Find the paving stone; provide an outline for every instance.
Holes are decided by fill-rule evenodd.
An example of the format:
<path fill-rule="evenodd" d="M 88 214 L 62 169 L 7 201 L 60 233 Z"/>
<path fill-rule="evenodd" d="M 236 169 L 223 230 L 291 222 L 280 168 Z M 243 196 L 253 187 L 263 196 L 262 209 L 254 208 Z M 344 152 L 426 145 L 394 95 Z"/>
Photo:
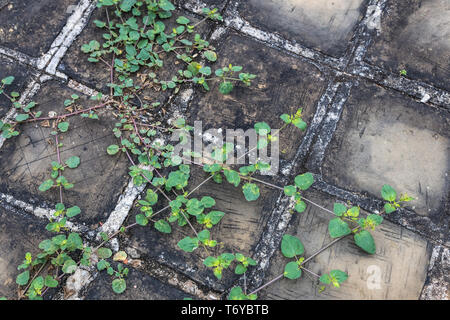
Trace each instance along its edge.
<path fill-rule="evenodd" d="M 263 0 L 250 0 L 241 2 L 238 9 L 242 17 L 254 26 L 269 32 L 277 32 L 287 39 L 319 50 L 329 55 L 337 57 L 342 56 L 357 24 L 362 18 L 364 14 L 367 1 L 361 0 L 337 0 L 333 1 L 321 0 L 312 1 L 304 0 L 291 0 L 285 1 Z"/>
<path fill-rule="evenodd" d="M 126 277 L 127 289 L 121 294 L 117 294 L 113 291 L 111 286 L 113 278 L 105 272 L 101 272 L 97 278 L 90 284 L 85 295 L 85 300 L 181 300 L 185 298 L 194 298 L 194 297 L 174 287 L 131 267 L 127 266 L 129 270 L 128 276 Z"/>
<path fill-rule="evenodd" d="M 225 252 L 240 252 L 247 256 L 252 256 L 254 248 L 261 235 L 272 207 L 276 204 L 278 193 L 266 188 L 260 188 L 261 196 L 257 201 L 247 202 L 243 196 L 241 188 L 237 188 L 225 182 L 218 184 L 210 180 L 191 196 L 200 199 L 204 196 L 212 196 L 216 201 L 216 205 L 210 210 L 218 210 L 226 213 L 220 223 L 211 229 L 212 239 L 219 241 L 223 246 L 208 249 L 210 255 L 217 256 Z M 202 246 L 191 253 L 186 253 L 177 246 L 178 242 L 187 236 L 194 237 L 194 233 L 188 226 L 178 227 L 176 223 L 172 223 L 172 234 L 163 234 L 155 230 L 152 226 L 142 227 L 138 226 L 127 231 L 128 238 L 123 240 L 128 246 L 139 250 L 143 257 L 152 259 L 175 268 L 195 280 L 216 290 L 223 290 L 230 286 L 238 277 L 225 269 L 222 281 L 217 280 L 213 274 L 212 269 L 203 266 L 203 259 L 208 256 Z M 208 176 L 196 168 L 191 167 L 192 172 L 189 186 L 191 190 L 202 182 Z M 197 232 L 203 230 L 202 226 L 196 223 L 195 217 L 190 219 Z M 139 210 L 134 210 L 128 220 L 127 224 L 133 223 Z M 160 214 L 160 218 L 168 217 L 170 210 Z"/>
<path fill-rule="evenodd" d="M 366 191 L 376 197 L 381 198 L 380 191 L 384 184 L 392 185 L 398 192 L 405 192 L 416 198 L 409 207 L 419 214 L 428 216 L 436 223 L 448 221 L 448 214 L 445 210 L 445 204 L 448 200 L 449 179 L 448 174 L 450 163 L 448 158 L 450 119 L 448 114 L 410 99 L 396 92 L 389 91 L 371 84 L 361 83 L 359 87 L 353 88 L 351 95 L 344 109 L 335 134 L 326 151 L 323 172 L 325 180 L 343 188 L 355 191 Z"/>
<path fill-rule="evenodd" d="M 10 299 L 16 299 L 18 286 L 15 281 L 18 274 L 24 270 L 18 272 L 17 267 L 22 263 L 25 258 L 25 253 L 30 252 L 34 258 L 39 251 L 38 246 L 40 242 L 51 236 L 45 229 L 46 222 L 19 212 L 12 212 L 0 206 L 0 239 L 1 243 L 0 258 L 0 297 L 4 296 Z"/>
<path fill-rule="evenodd" d="M 382 18 L 381 31 L 375 39 L 373 44 L 368 53 L 366 59 L 370 63 L 378 65 L 396 74 L 404 68 L 407 72 L 407 77 L 422 81 L 430 82 L 443 89 L 450 90 L 450 84 L 448 80 L 450 76 L 450 39 L 448 35 L 450 31 L 450 22 L 448 18 L 450 13 L 450 3 L 445 0 L 431 0 L 427 1 L 409 0 L 388 2 L 387 11 Z"/>
<path fill-rule="evenodd" d="M 105 114 L 100 116 L 100 120 L 87 120 L 78 116 L 72 117 L 67 119 L 71 126 L 66 134 L 59 134 L 60 140 L 64 145 L 61 150 L 62 161 L 75 155 L 81 158 L 81 165 L 76 169 L 66 169 L 64 175 L 69 181 L 75 184 L 74 188 L 63 192 L 63 198 L 66 205 L 78 205 L 82 210 L 82 214 L 77 217 L 80 221 L 94 223 L 105 220 L 114 208 L 120 194 L 128 182 L 128 164 L 125 156 L 111 157 L 105 152 L 108 146 L 117 142 L 112 133 L 114 123 L 111 115 Z M 12 194 L 18 199 L 39 204 L 44 200 L 52 204 L 59 202 L 59 191 L 56 189 L 41 193 L 38 188 L 41 183 L 50 178 L 51 161 L 58 161 L 53 137 L 49 133 L 54 129 L 37 126 L 33 124 L 26 124 L 21 128 L 22 133 L 16 138 L 8 140 L 0 151 L 0 161 L 2 165 L 0 172 L 1 179 L 0 190 L 7 194 Z M 68 113 L 64 108 L 63 101 L 75 93 L 80 96 L 80 103 L 83 107 L 95 105 L 95 101 L 90 100 L 85 96 L 68 88 L 56 81 L 50 81 L 44 85 L 34 99 L 39 106 L 35 107 L 43 112 L 43 117 L 48 116 L 48 112 L 54 111 L 59 114 Z"/>
<path fill-rule="evenodd" d="M 0 45 L 22 52 L 34 57 L 38 57 L 49 50 L 52 43 L 65 24 L 72 11 L 70 6 L 76 5 L 78 0 L 42 0 L 38 1 L 16 0 L 7 0 L 8 4 L 0 9 Z M 45 23 L 42 22 L 44 17 Z"/>
<path fill-rule="evenodd" d="M 13 84 L 5 87 L 5 93 L 9 94 L 13 91 L 23 93 L 29 81 L 31 80 L 32 72 L 24 66 L 10 59 L 4 57 L 0 57 L 0 81 L 5 78 L 9 76 L 14 76 L 15 78 Z M 0 118 L 1 120 L 12 107 L 12 104 L 8 98 L 2 94 L 0 97 Z"/>
<path fill-rule="evenodd" d="M 110 81 L 110 69 L 105 63 L 91 63 L 87 60 L 89 56 L 81 51 L 81 45 L 88 43 L 92 40 L 96 40 L 102 43 L 102 36 L 106 29 L 98 28 L 93 22 L 94 20 L 107 21 L 106 10 L 96 8 L 93 13 L 86 27 L 73 44 L 68 51 L 58 68 L 73 79 L 90 87 L 107 93 L 111 90 L 107 86 Z M 181 63 L 171 54 L 162 53 L 161 58 L 165 63 L 163 69 L 157 70 L 144 69 L 140 70 L 135 78 L 135 85 L 143 85 L 143 78 L 150 72 L 155 72 L 159 80 L 169 80 L 175 75 L 177 75 L 177 71 L 182 68 Z M 171 90 L 157 92 L 151 85 L 142 91 L 141 96 L 148 104 L 157 101 L 164 103 L 173 91 Z M 176 24 L 175 21 L 177 17 L 182 15 L 190 19 L 194 24 L 200 20 L 185 10 L 176 10 L 171 18 L 164 20 L 167 30 L 171 30 Z M 205 23 L 196 28 L 196 32 L 202 34 L 205 38 L 210 29 L 210 23 Z M 111 20 L 114 13 L 110 12 Z"/>
<path fill-rule="evenodd" d="M 225 133 L 227 129 L 237 130 L 241 129 L 245 131 L 254 127 L 255 122 L 265 121 L 274 129 L 282 127 L 283 123 L 280 117 L 283 113 L 294 114 L 298 108 L 303 107 L 303 119 L 309 124 L 314 114 L 317 102 L 325 89 L 326 83 L 325 77 L 316 69 L 312 66 L 248 38 L 230 32 L 230 33 L 217 40 L 218 60 L 213 66 L 213 70 L 226 66 L 230 63 L 244 67 L 243 71 L 257 75 L 250 87 L 238 84 L 229 95 L 223 95 L 218 90 L 219 82 L 210 83 L 210 91 L 206 93 L 203 89 L 198 90 L 188 110 L 188 122 L 192 124 L 196 121 L 202 121 L 203 132 L 212 128 L 221 129 Z M 302 131 L 293 126 L 289 126 L 280 133 L 280 159 L 285 161 L 293 159 L 304 135 Z"/>
<path fill-rule="evenodd" d="M 338 289 L 327 287 L 324 292 L 318 293 L 319 287 L 315 283 L 316 278 L 308 274 L 310 278 L 303 271 L 301 278 L 294 280 L 282 279 L 262 290 L 260 299 L 291 299 L 295 300 L 308 299 L 356 299 L 360 300 L 377 299 L 418 299 L 420 295 L 426 276 L 428 263 L 431 251 L 426 242 L 413 233 L 385 220 L 375 231 L 371 231 L 376 243 L 376 253 L 372 255 L 367 254 L 354 244 L 352 236 L 341 240 L 305 264 L 306 268 L 319 275 L 338 269 L 346 272 L 349 276 L 348 280 Z M 333 240 L 328 233 L 328 222 L 333 216 L 329 213 L 308 204 L 307 210 L 301 214 L 295 213 L 286 232 L 299 238 L 304 245 L 306 259 Z M 280 250 L 271 258 L 271 266 L 266 274 L 264 283 L 283 273 L 285 264 L 291 260 L 283 257 Z M 332 209 L 335 200 L 324 194 L 313 191 L 304 194 L 309 199 L 327 208 Z"/>

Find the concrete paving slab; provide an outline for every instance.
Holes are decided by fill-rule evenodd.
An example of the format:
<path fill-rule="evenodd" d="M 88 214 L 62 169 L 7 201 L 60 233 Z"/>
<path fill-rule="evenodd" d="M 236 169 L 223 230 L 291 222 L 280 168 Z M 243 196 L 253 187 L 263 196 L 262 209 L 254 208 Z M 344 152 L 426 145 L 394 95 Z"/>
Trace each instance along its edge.
<path fill-rule="evenodd" d="M 273 0 L 249 0 L 247 1 L 241 1 L 238 9 L 242 17 L 253 25 L 266 31 L 279 33 L 284 37 L 289 40 L 304 44 L 308 47 L 313 48 L 335 57 L 339 57 L 343 55 L 354 30 L 357 24 L 362 18 L 368 1 L 360 0 L 339 0 L 335 1 L 319 0 L 314 1 L 302 0 L 275 1 Z"/>
<path fill-rule="evenodd" d="M 381 20 L 381 29 L 366 57 L 367 61 L 397 74 L 403 69 L 407 71 L 407 77 L 412 79 L 430 82 L 436 86 L 450 91 L 450 84 L 448 80 L 450 76 L 450 23 L 449 19 L 450 9 L 450 3 L 445 0 L 431 0 L 427 1 L 409 0 L 389 2 L 386 11 Z"/>
<path fill-rule="evenodd" d="M 34 57 L 39 57 L 50 49 L 51 44 L 63 27 L 67 19 L 73 11 L 78 1 L 76 0 L 42 0 L 38 1 L 16 0 L 1 1 L 7 5 L 1 7 L 0 12 L 0 45 L 13 49 L 20 48 L 20 51 Z"/>
<path fill-rule="evenodd" d="M 356 246 L 351 235 L 341 240 L 308 262 L 305 267 L 319 275 L 338 269 L 347 273 L 349 277 L 339 289 L 327 287 L 325 291 L 320 293 L 315 277 L 303 272 L 301 278 L 294 280 L 282 279 L 269 286 L 261 292 L 260 299 L 288 299 L 293 300 L 310 299 L 314 300 L 331 299 L 357 299 L 361 300 L 380 299 L 418 299 L 426 277 L 430 251 L 425 241 L 413 233 L 385 220 L 376 230 L 371 232 L 375 240 L 377 250 L 374 255 L 369 255 Z M 309 204 L 307 210 L 301 214 L 294 214 L 286 233 L 298 237 L 302 242 L 305 248 L 304 258 L 307 258 L 329 243 L 334 240 L 328 235 L 328 223 L 334 216 Z M 285 264 L 293 259 L 283 257 L 280 250 L 271 258 L 271 266 L 266 275 L 264 283 L 283 273 Z M 332 210 L 334 201 L 330 196 L 314 191 L 307 191 L 305 197 L 327 208 Z"/>
<path fill-rule="evenodd" d="M 99 120 L 84 119 L 79 116 L 68 118 L 70 125 L 68 134 L 59 134 L 60 140 L 64 145 L 61 149 L 61 155 L 62 161 L 72 156 L 79 156 L 82 164 L 76 169 L 66 169 L 64 176 L 75 185 L 74 188 L 63 192 L 63 198 L 66 205 L 78 205 L 82 210 L 82 214 L 77 217 L 81 221 L 94 224 L 105 220 L 114 208 L 118 198 L 128 182 L 128 164 L 125 156 L 111 157 L 105 152 L 108 146 L 117 142 L 111 131 L 114 126 L 114 121 L 111 115 L 104 114 Z M 21 133 L 17 138 L 8 140 L 0 151 L 0 161 L 4 164 L 0 169 L 2 178 L 0 184 L 1 191 L 8 194 L 13 194 L 16 198 L 29 202 L 40 202 L 44 200 L 52 204 L 59 202 L 59 193 L 56 189 L 41 193 L 38 188 L 41 183 L 50 178 L 51 161 L 57 161 L 57 157 L 54 139 L 50 133 L 53 129 L 30 123 L 21 125 Z M 80 103 L 83 107 L 94 106 L 96 102 L 56 81 L 51 81 L 44 84 L 34 100 L 38 104 L 36 108 L 43 112 L 43 117 L 48 116 L 49 111 L 54 111 L 58 114 L 69 113 L 64 108 L 64 100 L 68 98 L 75 93 L 80 96 Z"/>
<path fill-rule="evenodd" d="M 394 187 L 398 193 L 405 192 L 416 198 L 408 207 L 421 215 L 426 215 L 437 223 L 448 221 L 448 214 L 445 210 L 450 182 L 448 176 L 450 165 L 448 149 L 450 145 L 449 135 L 450 123 L 447 113 L 417 102 L 399 93 L 388 91 L 380 87 L 362 82 L 359 86 L 354 88 L 344 109 L 335 134 L 325 154 L 323 173 L 325 180 L 348 190 L 369 192 L 373 196 L 381 198 L 380 190 L 385 183 Z"/>

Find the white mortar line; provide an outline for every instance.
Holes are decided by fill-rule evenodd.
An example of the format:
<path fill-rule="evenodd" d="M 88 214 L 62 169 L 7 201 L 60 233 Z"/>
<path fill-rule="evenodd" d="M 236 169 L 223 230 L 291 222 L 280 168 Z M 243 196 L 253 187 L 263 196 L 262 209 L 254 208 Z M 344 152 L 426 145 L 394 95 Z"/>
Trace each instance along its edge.
<path fill-rule="evenodd" d="M 12 195 L 8 195 L 0 192 L 0 200 L 7 203 L 13 207 L 18 208 L 37 217 L 41 219 L 49 220 L 52 219 L 57 220 L 61 220 L 53 216 L 55 210 L 41 207 L 16 199 Z M 70 230 L 74 232 L 87 232 L 88 230 L 87 226 L 77 224 L 69 221 L 66 222 L 66 227 Z"/>
<path fill-rule="evenodd" d="M 29 65 L 33 67 L 37 68 L 38 58 L 34 58 L 27 55 L 21 52 L 11 49 L 3 47 L 0 46 L 0 55 L 3 55 L 7 57 L 12 58 L 26 65 Z"/>
<path fill-rule="evenodd" d="M 123 194 L 120 196 L 115 208 L 111 213 L 108 218 L 106 222 L 97 230 L 100 232 L 104 232 L 110 235 L 120 229 L 129 213 L 132 207 L 134 202 L 140 193 L 143 192 L 147 184 L 148 183 L 144 183 L 138 187 L 134 185 L 133 180 L 131 178 Z"/>

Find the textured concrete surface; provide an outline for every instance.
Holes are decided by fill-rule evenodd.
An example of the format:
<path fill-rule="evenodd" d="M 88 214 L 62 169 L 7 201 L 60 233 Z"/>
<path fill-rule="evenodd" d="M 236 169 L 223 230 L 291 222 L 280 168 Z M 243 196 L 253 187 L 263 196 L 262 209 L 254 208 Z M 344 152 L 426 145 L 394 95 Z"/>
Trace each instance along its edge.
<path fill-rule="evenodd" d="M 367 83 L 361 82 L 359 86 L 354 88 L 345 106 L 335 134 L 325 156 L 323 171 L 325 179 L 337 185 L 356 190 L 368 191 L 375 196 L 380 196 L 381 186 L 386 183 L 417 198 L 409 204 L 417 213 L 434 217 L 441 222 L 449 216 L 444 209 L 447 199 L 450 181 L 448 175 L 450 168 L 449 150 L 450 146 L 449 134 L 450 130 L 450 122 L 443 111 L 431 110 L 422 104 L 408 99 L 401 95 Z"/>
<path fill-rule="evenodd" d="M 398 73 L 403 69 L 407 71 L 408 77 L 432 83 L 438 87 L 449 90 L 450 85 L 448 80 L 450 76 L 450 22 L 448 18 L 450 13 L 450 3 L 445 0 L 431 0 L 427 1 L 409 0 L 400 2 L 396 1 L 389 4 L 383 18 L 379 35 L 374 39 L 374 43 L 366 57 L 367 61 L 387 69 L 394 73 Z"/>
<path fill-rule="evenodd" d="M 252 87 L 237 86 L 229 96 L 219 94 L 215 83 L 208 93 L 201 87 L 186 85 L 177 93 L 144 91 L 145 97 L 165 103 L 147 117 L 164 121 L 183 115 L 190 121 L 203 120 L 203 128 L 248 129 L 256 122 L 265 121 L 275 128 L 281 126 L 280 115 L 303 108 L 308 130 L 304 132 L 289 127 L 280 136 L 280 173 L 275 177 L 261 176 L 264 181 L 281 186 L 292 183 L 295 176 L 308 170 L 313 173 L 317 182 L 304 196 L 331 210 L 335 201 L 350 202 L 361 207 L 363 213 L 379 212 L 383 205 L 379 191 L 385 182 L 417 199 L 405 208 L 389 215 L 374 233 L 377 249 L 373 256 L 366 255 L 348 237 L 314 257 L 306 266 L 318 275 L 339 268 L 349 273 L 349 279 L 339 290 L 329 289 L 319 294 L 317 284 L 305 275 L 295 281 L 283 279 L 259 292 L 262 299 L 448 299 L 449 281 L 449 129 L 450 96 L 448 54 L 449 4 L 442 0 L 396 2 L 383 0 L 287 1 L 177 0 L 177 12 L 197 22 L 202 19 L 201 7 L 217 6 L 225 20 L 221 22 L 204 24 L 199 32 L 217 48 L 218 60 L 212 67 L 222 67 L 231 62 L 258 76 Z M 185 236 L 194 236 L 190 229 L 173 226 L 171 236 L 157 232 L 152 226 L 132 228 L 111 242 L 111 249 L 127 251 L 130 271 L 127 292 L 117 296 L 110 287 L 112 278 L 91 268 L 81 269 L 47 297 L 55 299 L 223 299 L 233 285 L 245 285 L 252 291 L 279 275 L 287 261 L 280 253 L 281 238 L 286 233 L 298 236 L 306 247 L 306 258 L 331 241 L 327 231 L 330 214 L 309 204 L 305 213 L 291 215 L 292 203 L 278 188 L 261 187 L 261 198 L 254 202 L 246 202 L 239 187 L 209 181 L 193 194 L 197 197 L 209 195 L 217 199 L 215 209 L 225 212 L 225 216 L 215 228 L 220 247 L 210 250 L 211 256 L 226 251 L 238 251 L 259 260 L 244 279 L 227 271 L 223 281 L 216 281 L 212 271 L 201 264 L 206 254 L 200 247 L 192 254 L 183 253 L 175 244 Z M 109 74 L 106 66 L 90 64 L 79 48 L 92 39 L 100 40 L 103 32 L 92 24 L 95 19 L 105 20 L 105 14 L 96 8 L 93 0 L 67 0 L 28 2 L 17 0 L 0 0 L 0 79 L 11 74 L 16 77 L 12 90 L 21 92 L 23 101 L 35 100 L 43 114 L 65 112 L 62 102 L 75 92 L 85 106 L 95 105 L 88 97 L 95 89 L 108 93 Z M 26 251 L 34 252 L 40 240 L 45 237 L 45 225 L 60 197 L 56 191 L 41 193 L 36 189 L 50 173 L 50 161 L 56 159 L 55 143 L 48 127 L 28 123 L 20 126 L 22 134 L 14 139 L 0 142 L 0 240 L 4 245 L 0 247 L 0 296 L 16 297 L 16 269 Z M 80 168 L 64 173 L 76 188 L 63 194 L 66 205 L 79 205 L 83 211 L 69 227 L 94 243 L 103 223 L 111 233 L 134 221 L 139 209 L 134 205 L 145 193 L 145 187 L 134 188 L 129 180 L 126 156 L 109 157 L 104 149 L 117 141 L 110 132 L 115 122 L 105 109 L 99 121 L 70 117 L 71 132 L 61 136 L 63 158 L 75 155 L 81 158 Z M 5 97 L 0 97 L 0 120 L 5 121 L 14 117 L 14 110 Z M 190 191 L 207 176 L 199 169 L 192 168 Z M 181 68 L 170 60 L 166 76 Z"/>
<path fill-rule="evenodd" d="M 267 31 L 279 33 L 288 39 L 301 43 L 330 55 L 339 57 L 344 52 L 358 21 L 362 18 L 367 1 L 361 0 L 339 0 L 335 1 L 319 0 L 314 1 L 302 0 L 289 0 L 285 1 L 267 0 L 251 0 L 243 1 L 239 6 L 239 11 L 243 18 L 255 26 Z"/>

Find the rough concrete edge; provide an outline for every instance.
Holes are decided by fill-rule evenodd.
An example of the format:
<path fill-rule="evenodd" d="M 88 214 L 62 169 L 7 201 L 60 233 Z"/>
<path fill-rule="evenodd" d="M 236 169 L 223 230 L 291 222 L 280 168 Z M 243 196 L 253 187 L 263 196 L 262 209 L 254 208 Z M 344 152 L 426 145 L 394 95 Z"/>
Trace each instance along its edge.
<path fill-rule="evenodd" d="M 449 300 L 450 272 L 450 249 L 439 245 L 433 247 L 425 283 L 421 293 L 420 300 Z"/>
<path fill-rule="evenodd" d="M 11 58 L 21 63 L 32 67 L 37 68 L 38 59 L 36 58 L 31 57 L 21 52 L 11 49 L 3 47 L 0 46 L 0 55 Z"/>
<path fill-rule="evenodd" d="M 316 141 L 312 147 L 306 163 L 306 168 L 314 172 L 321 172 L 321 169 L 325 154 L 327 148 L 334 135 L 344 107 L 347 100 L 350 95 L 354 82 L 349 81 L 342 83 L 335 95 L 326 115 L 322 122 L 320 130 L 317 136 Z"/>
<path fill-rule="evenodd" d="M 140 187 L 134 186 L 133 179 L 130 179 L 128 184 L 124 192 L 120 196 L 115 208 L 109 215 L 106 222 L 99 228 L 98 232 L 104 232 L 108 234 L 112 234 L 118 231 L 127 217 L 132 207 L 134 202 L 137 198 L 140 193 L 147 187 L 147 183 L 143 183 Z M 100 240 L 100 235 L 98 235 L 96 239 Z M 118 246 L 113 250 L 118 251 Z"/>
<path fill-rule="evenodd" d="M 450 93 L 444 90 L 437 88 L 430 84 L 389 73 L 386 71 L 378 67 L 370 65 L 364 62 L 353 65 L 351 65 L 348 72 L 351 74 L 376 83 L 381 86 L 398 91 L 432 107 L 440 107 L 450 112 Z"/>
<path fill-rule="evenodd" d="M 40 207 L 14 198 L 13 196 L 2 193 L 0 193 L 0 202 L 3 206 L 7 206 L 11 209 L 17 209 L 30 214 L 40 219 L 44 219 L 47 221 L 54 218 L 53 214 L 56 210 L 43 207 Z M 86 233 L 89 229 L 84 225 L 77 224 L 69 221 L 66 224 L 68 229 L 74 232 Z"/>
<path fill-rule="evenodd" d="M 306 133 L 292 161 L 280 169 L 280 171 L 284 176 L 288 176 L 291 172 L 294 166 L 297 166 L 303 164 L 308 155 L 308 153 L 315 137 L 319 130 L 324 118 L 327 113 L 328 106 L 331 104 L 338 89 L 341 85 L 341 83 L 337 82 L 336 83 L 333 78 L 329 83 L 324 93 L 319 100 L 317 104 L 315 113 L 311 122 L 308 126 Z"/>
<path fill-rule="evenodd" d="M 292 217 L 292 213 L 289 211 L 294 208 L 295 202 L 292 197 L 286 197 L 282 191 L 279 194 L 276 204 L 273 209 L 267 222 L 266 227 L 260 239 L 255 248 L 254 258 L 258 263 L 256 267 L 251 269 L 248 275 L 247 280 L 248 288 L 255 289 L 261 285 L 265 277 L 265 273 L 269 267 L 270 261 L 275 252 L 279 247 L 279 243 L 287 228 Z M 238 280 L 239 284 L 243 285 L 243 277 Z"/>

